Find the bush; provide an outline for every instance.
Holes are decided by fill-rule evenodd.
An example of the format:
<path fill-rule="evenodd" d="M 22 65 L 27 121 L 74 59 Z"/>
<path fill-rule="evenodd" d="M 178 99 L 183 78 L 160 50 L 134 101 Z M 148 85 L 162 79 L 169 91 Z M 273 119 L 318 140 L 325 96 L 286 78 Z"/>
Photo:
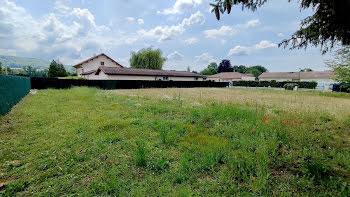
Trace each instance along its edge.
<path fill-rule="evenodd" d="M 298 84 L 294 83 L 288 83 L 284 85 L 283 88 L 287 90 L 293 90 L 295 86 L 298 86 Z"/>
<path fill-rule="evenodd" d="M 236 86 L 253 87 L 271 87 L 280 88 L 284 88 L 286 84 L 290 84 L 292 82 L 286 81 L 282 82 L 278 82 L 274 80 L 270 81 L 271 82 L 267 81 L 234 81 L 232 82 L 232 86 Z M 295 84 L 300 88 L 315 89 L 317 85 L 317 82 L 313 81 L 311 82 L 293 82 L 293 84 Z M 349 89 L 350 91 L 350 87 L 348 87 Z"/>

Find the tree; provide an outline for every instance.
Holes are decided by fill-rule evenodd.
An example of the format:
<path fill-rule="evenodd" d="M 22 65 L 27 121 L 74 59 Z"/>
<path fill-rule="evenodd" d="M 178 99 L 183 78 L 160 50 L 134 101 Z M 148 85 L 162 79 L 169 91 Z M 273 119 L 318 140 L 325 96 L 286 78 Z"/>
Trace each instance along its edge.
<path fill-rule="evenodd" d="M 2 63 L 1 61 L 0 64 L 0 74 L 3 74 Z"/>
<path fill-rule="evenodd" d="M 166 58 L 162 57 L 162 51 L 159 49 L 154 50 L 151 48 L 145 48 L 147 49 L 142 49 L 137 52 L 131 52 L 130 64 L 131 68 L 146 69 L 162 70 L 163 65 L 166 60 Z"/>
<path fill-rule="evenodd" d="M 48 77 L 64 77 L 68 76 L 68 75 L 63 65 L 64 64 L 59 63 L 58 61 L 52 60 L 52 61 L 49 68 L 48 73 Z"/>
<path fill-rule="evenodd" d="M 333 48 L 335 43 L 339 42 L 344 46 L 350 45 L 350 38 L 349 34 L 350 30 L 350 24 L 348 21 L 350 17 L 350 0 L 300 0 L 300 10 L 312 8 L 316 12 L 311 16 L 307 17 L 301 21 L 301 27 L 289 39 L 285 39 L 278 45 L 286 48 L 290 45 L 290 49 L 299 49 L 304 48 L 306 49 L 309 44 L 315 46 L 320 46 L 323 54 Z M 267 0 L 214 0 L 217 2 L 209 4 L 213 7 L 212 12 L 215 12 L 217 20 L 220 20 L 220 12 L 223 13 L 226 11 L 230 14 L 232 6 L 242 4 L 242 8 L 246 8 L 254 11 L 259 7 L 263 5 Z"/>
<path fill-rule="evenodd" d="M 244 73 L 242 74 L 246 73 L 248 68 L 246 66 L 242 65 L 238 66 L 236 64 L 233 68 L 234 72 L 235 72 Z"/>
<path fill-rule="evenodd" d="M 187 68 L 187 72 L 191 72 L 189 65 Z"/>
<path fill-rule="evenodd" d="M 334 75 L 334 79 L 337 81 L 347 84 L 348 85 L 350 89 L 350 47 L 348 46 L 346 47 L 344 47 L 336 51 L 334 55 L 334 58 L 335 59 L 326 61 L 326 63 L 329 67 L 333 69 Z"/>
<path fill-rule="evenodd" d="M 222 60 L 222 61 L 219 65 L 218 69 L 218 73 L 225 72 L 233 72 L 233 69 L 231 65 L 230 60 Z"/>
<path fill-rule="evenodd" d="M 314 71 L 310 68 L 305 68 L 299 71 L 303 72 L 310 72 Z"/>
<path fill-rule="evenodd" d="M 199 73 L 202 75 L 212 75 L 217 74 L 218 67 L 217 63 L 213 62 L 209 64 L 204 70 Z"/>

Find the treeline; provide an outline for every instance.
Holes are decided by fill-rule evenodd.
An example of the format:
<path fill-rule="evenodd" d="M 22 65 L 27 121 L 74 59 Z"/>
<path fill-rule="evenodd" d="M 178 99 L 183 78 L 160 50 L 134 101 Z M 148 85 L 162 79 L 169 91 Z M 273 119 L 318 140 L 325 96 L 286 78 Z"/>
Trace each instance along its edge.
<path fill-rule="evenodd" d="M 64 67 L 63 64 L 58 61 L 53 60 L 50 65 L 49 69 L 37 69 L 33 66 L 27 66 L 20 68 L 10 68 L 9 66 L 3 67 L 1 61 L 0 64 L 0 74 L 13 75 L 19 76 L 36 77 L 62 77 L 73 76 L 77 76 L 77 72 L 67 72 Z"/>
<path fill-rule="evenodd" d="M 210 63 L 207 68 L 206 68 L 199 73 L 202 75 L 212 75 L 223 72 L 237 72 L 245 74 L 250 74 L 257 78 L 259 76 L 263 73 L 268 71 L 266 68 L 260 65 L 248 67 L 243 65 L 238 65 L 232 66 L 230 60 L 222 60 L 220 64 L 218 66 L 216 62 L 214 62 Z"/>

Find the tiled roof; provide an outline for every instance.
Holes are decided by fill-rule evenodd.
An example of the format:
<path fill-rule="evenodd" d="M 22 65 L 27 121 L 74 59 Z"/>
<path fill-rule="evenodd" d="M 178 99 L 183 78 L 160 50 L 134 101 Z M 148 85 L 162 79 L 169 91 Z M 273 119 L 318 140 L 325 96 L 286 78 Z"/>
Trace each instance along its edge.
<path fill-rule="evenodd" d="M 123 67 L 123 66 L 108 56 L 106 54 L 102 53 L 101 54 L 94 56 L 75 65 L 72 67 L 76 68 L 82 65 L 83 64 L 88 62 L 99 57 L 100 56 L 104 56 L 108 59 L 115 63 L 117 65 Z"/>
<path fill-rule="evenodd" d="M 92 71 L 88 71 L 81 74 L 82 75 L 89 75 L 94 73 L 98 70 L 90 70 Z"/>
<path fill-rule="evenodd" d="M 109 67 L 101 66 L 96 72 L 97 75 L 100 71 L 102 71 L 106 74 L 111 75 L 129 75 L 158 76 L 168 76 L 187 77 L 202 77 L 204 76 L 195 73 L 183 71 L 160 70 L 142 69 L 123 68 L 113 67 Z"/>
<path fill-rule="evenodd" d="M 219 73 L 214 75 L 208 76 L 208 78 L 214 78 L 229 79 L 241 79 L 243 77 L 252 77 L 252 75 L 239 73 L 240 72 L 221 72 L 223 73 Z"/>
<path fill-rule="evenodd" d="M 268 72 L 262 73 L 259 77 L 259 79 L 281 79 L 279 78 L 288 79 L 299 79 L 299 77 L 302 79 L 328 79 L 334 76 L 332 71 L 312 71 L 310 72 Z"/>

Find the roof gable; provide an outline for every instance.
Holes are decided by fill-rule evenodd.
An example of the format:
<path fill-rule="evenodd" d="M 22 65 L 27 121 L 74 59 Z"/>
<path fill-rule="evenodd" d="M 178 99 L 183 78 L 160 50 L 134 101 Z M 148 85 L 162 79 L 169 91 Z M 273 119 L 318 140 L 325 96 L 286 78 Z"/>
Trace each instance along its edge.
<path fill-rule="evenodd" d="M 75 65 L 72 67 L 77 68 L 79 68 L 83 64 L 93 60 L 96 59 L 101 56 L 105 56 L 106 58 L 110 60 L 117 65 L 123 68 L 123 66 L 108 56 L 106 54 L 102 53 L 101 54 L 94 56 Z"/>

